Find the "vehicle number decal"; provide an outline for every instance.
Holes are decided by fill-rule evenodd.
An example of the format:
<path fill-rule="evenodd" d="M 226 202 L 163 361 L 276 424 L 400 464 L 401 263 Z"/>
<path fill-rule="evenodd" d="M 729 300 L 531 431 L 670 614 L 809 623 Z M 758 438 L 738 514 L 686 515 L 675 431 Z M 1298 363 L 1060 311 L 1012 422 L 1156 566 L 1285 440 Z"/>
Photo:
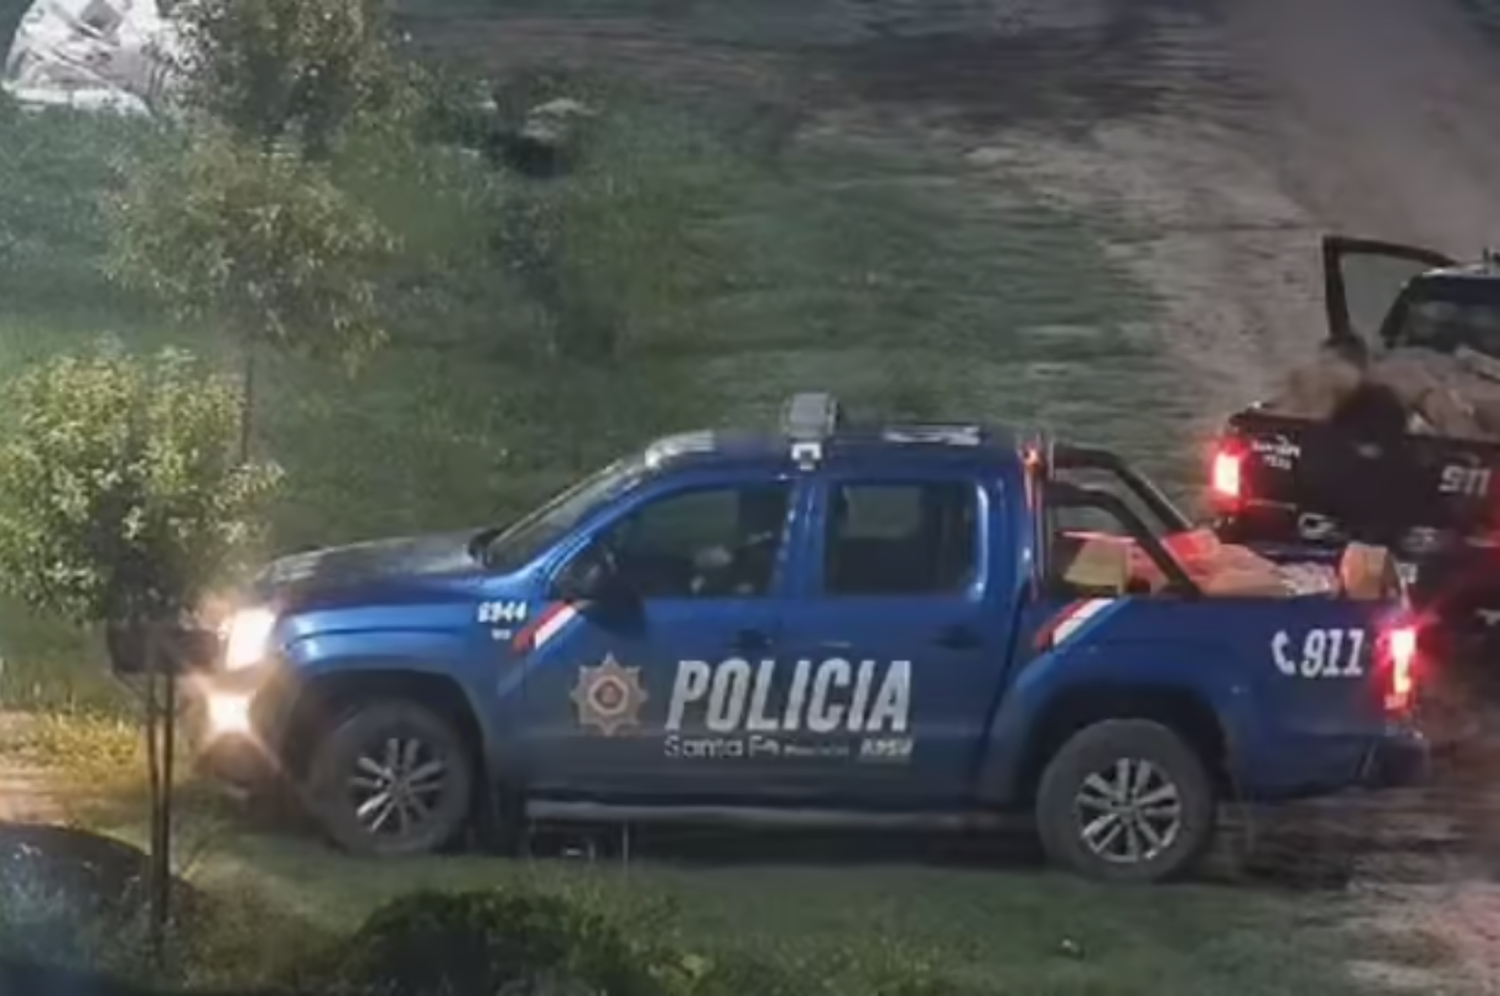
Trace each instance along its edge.
<path fill-rule="evenodd" d="M 1488 467 L 1476 467 L 1461 465 L 1448 465 L 1442 470 L 1439 488 L 1440 492 L 1446 494 L 1454 494 L 1469 497 L 1481 497 L 1490 493 L 1492 470 Z"/>
<path fill-rule="evenodd" d="M 1364 675 L 1364 663 L 1362 658 L 1367 640 L 1365 630 L 1357 628 L 1317 628 L 1309 630 L 1299 642 L 1285 630 L 1278 631 L 1271 641 L 1272 656 L 1279 671 L 1288 677 L 1313 678 L 1357 678 Z"/>
<path fill-rule="evenodd" d="M 524 621 L 528 613 L 528 603 L 523 600 L 510 600 L 508 601 L 487 601 L 479 604 L 477 610 L 477 622 L 484 625 L 513 624 Z"/>

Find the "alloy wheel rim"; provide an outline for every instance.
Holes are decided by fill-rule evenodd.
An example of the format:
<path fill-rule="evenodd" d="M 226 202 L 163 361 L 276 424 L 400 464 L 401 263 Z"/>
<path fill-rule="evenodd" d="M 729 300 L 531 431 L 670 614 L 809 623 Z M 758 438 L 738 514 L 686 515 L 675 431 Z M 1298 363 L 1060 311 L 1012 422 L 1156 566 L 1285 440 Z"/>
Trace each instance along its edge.
<path fill-rule="evenodd" d="M 418 736 L 392 736 L 361 751 L 355 759 L 349 785 L 355 820 L 366 834 L 379 837 L 405 837 L 422 830 L 442 803 L 448 787 L 448 764 L 441 752 Z"/>
<path fill-rule="evenodd" d="M 1133 865 L 1152 861 L 1174 845 L 1182 834 L 1183 808 L 1179 788 L 1161 767 L 1145 759 L 1119 758 L 1110 764 L 1091 773 L 1082 781 L 1074 798 L 1074 809 L 1081 840 L 1090 853 L 1112 864 Z"/>

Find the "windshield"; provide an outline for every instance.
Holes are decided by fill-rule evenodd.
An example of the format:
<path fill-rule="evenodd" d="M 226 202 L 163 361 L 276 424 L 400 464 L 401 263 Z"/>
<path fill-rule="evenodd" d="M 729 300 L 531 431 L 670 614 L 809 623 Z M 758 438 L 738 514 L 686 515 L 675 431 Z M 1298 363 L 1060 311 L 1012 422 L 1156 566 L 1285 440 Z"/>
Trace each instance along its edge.
<path fill-rule="evenodd" d="M 597 510 L 633 488 L 649 474 L 650 466 L 641 454 L 615 462 L 576 483 L 482 544 L 481 558 L 487 567 L 503 571 L 515 570 L 529 562 Z"/>

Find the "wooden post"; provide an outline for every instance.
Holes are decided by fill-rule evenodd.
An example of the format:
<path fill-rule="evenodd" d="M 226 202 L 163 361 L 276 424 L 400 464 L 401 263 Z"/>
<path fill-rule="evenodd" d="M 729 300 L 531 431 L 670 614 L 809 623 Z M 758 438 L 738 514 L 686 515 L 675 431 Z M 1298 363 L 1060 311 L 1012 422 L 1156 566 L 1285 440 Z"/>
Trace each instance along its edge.
<path fill-rule="evenodd" d="M 175 750 L 176 698 L 175 689 L 175 667 L 160 639 L 160 624 L 153 620 L 144 626 L 147 671 L 146 728 L 150 790 L 150 879 L 148 890 L 149 941 L 153 957 L 159 965 L 165 960 L 167 931 L 171 918 L 171 844 L 173 757 Z"/>

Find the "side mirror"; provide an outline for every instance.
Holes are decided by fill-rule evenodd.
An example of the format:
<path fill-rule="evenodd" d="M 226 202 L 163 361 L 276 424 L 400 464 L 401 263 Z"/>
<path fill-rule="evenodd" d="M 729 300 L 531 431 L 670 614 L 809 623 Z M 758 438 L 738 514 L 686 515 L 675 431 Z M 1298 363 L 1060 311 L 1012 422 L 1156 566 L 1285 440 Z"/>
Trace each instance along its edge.
<path fill-rule="evenodd" d="M 554 589 L 559 598 L 570 603 L 589 602 L 616 604 L 634 601 L 634 593 L 619 570 L 613 556 L 603 547 L 595 545 L 586 549 L 565 566 L 554 580 Z"/>

